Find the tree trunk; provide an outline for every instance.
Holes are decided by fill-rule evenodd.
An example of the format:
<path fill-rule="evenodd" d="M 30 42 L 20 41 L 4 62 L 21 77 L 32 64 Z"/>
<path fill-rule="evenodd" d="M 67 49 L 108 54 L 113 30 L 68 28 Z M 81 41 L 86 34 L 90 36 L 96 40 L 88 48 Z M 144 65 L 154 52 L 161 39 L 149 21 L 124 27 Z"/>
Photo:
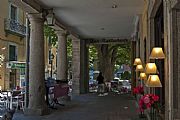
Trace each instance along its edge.
<path fill-rule="evenodd" d="M 105 79 L 103 80 L 108 81 L 109 81 L 113 80 L 114 76 L 114 68 L 116 57 L 117 51 L 117 47 L 113 47 L 112 45 L 104 44 L 100 44 L 96 45 L 96 46 L 98 53 L 99 62 L 99 66 L 98 66 L 100 71 L 101 71 Z"/>

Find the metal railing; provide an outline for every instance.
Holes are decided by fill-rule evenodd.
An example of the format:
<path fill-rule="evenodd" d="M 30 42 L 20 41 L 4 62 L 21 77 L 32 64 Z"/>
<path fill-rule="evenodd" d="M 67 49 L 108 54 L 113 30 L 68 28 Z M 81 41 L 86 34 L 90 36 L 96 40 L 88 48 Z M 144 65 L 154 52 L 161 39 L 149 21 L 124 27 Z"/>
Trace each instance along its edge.
<path fill-rule="evenodd" d="M 22 24 L 21 24 L 15 20 L 11 19 L 7 19 L 7 17 L 4 21 L 5 25 L 4 23 L 4 28 L 7 33 L 10 33 L 15 34 L 19 36 L 24 37 L 26 36 L 26 26 L 25 26 Z"/>

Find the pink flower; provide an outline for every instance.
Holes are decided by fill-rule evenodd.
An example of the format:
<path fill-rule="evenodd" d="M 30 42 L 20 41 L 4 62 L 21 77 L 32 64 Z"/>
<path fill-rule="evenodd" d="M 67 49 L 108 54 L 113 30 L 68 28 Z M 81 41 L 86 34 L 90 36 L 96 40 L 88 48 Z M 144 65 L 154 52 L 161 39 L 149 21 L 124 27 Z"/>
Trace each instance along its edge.
<path fill-rule="evenodd" d="M 151 108 L 151 104 L 149 103 L 147 104 L 146 105 L 147 108 Z"/>
<path fill-rule="evenodd" d="M 155 105 L 155 103 L 156 105 L 159 100 L 159 96 L 152 94 L 147 94 L 143 96 L 142 96 L 139 101 L 139 109 L 140 111 L 144 111 L 144 109 L 148 109 Z"/>
<path fill-rule="evenodd" d="M 150 102 L 150 100 L 148 96 L 147 96 L 145 97 L 144 98 L 144 103 L 146 104 Z"/>

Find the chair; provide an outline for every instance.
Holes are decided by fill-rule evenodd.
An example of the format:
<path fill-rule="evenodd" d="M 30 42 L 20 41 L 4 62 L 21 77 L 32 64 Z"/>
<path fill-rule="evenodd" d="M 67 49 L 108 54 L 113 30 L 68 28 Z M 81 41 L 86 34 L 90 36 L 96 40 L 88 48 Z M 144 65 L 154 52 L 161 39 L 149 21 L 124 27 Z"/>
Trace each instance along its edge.
<path fill-rule="evenodd" d="M 11 95 L 9 91 L 5 91 L 1 92 L 0 98 L 1 100 L 0 99 L 1 103 L 3 103 L 4 108 L 7 108 L 5 109 L 10 108 L 10 95 Z"/>
<path fill-rule="evenodd" d="M 0 95 L 0 107 L 1 109 L 6 108 L 6 100 L 3 94 L 1 92 Z"/>
<path fill-rule="evenodd" d="M 13 104 L 15 104 L 15 106 L 18 110 L 20 108 L 20 104 L 23 98 L 22 93 L 21 95 L 21 91 L 12 91 L 10 99 L 10 109 L 14 108 L 13 107 Z"/>

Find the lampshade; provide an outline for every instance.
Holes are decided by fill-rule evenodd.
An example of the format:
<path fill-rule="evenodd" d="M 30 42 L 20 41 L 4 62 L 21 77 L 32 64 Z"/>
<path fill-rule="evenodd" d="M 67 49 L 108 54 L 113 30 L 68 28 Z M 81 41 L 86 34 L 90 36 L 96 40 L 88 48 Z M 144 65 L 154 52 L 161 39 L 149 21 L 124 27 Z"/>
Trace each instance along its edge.
<path fill-rule="evenodd" d="M 151 54 L 149 58 L 152 59 L 164 59 L 165 57 L 165 56 L 161 47 L 154 47 L 152 50 Z"/>
<path fill-rule="evenodd" d="M 155 63 L 147 63 L 145 69 L 146 74 L 158 73 L 157 72 L 157 68 Z"/>
<path fill-rule="evenodd" d="M 146 83 L 146 86 L 149 87 L 162 87 L 162 85 L 158 75 L 149 75 L 148 79 Z"/>
<path fill-rule="evenodd" d="M 142 72 L 140 74 L 140 79 L 142 80 L 146 80 L 147 78 L 146 73 Z"/>
<path fill-rule="evenodd" d="M 144 71 L 144 69 L 142 65 L 137 65 L 136 67 L 136 71 Z"/>
<path fill-rule="evenodd" d="M 134 65 L 141 65 L 142 63 L 140 58 L 135 58 L 134 63 Z"/>

